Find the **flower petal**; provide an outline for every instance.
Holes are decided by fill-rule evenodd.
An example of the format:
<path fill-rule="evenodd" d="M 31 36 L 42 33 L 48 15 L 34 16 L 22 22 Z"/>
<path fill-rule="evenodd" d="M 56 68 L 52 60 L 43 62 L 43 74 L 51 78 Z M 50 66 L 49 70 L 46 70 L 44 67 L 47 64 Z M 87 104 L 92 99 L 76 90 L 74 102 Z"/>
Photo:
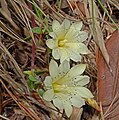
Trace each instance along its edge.
<path fill-rule="evenodd" d="M 57 93 L 54 95 L 56 96 L 60 98 L 62 99 L 60 100 L 67 100 L 68 96 L 68 91 L 67 93 L 64 89 L 64 91 Z M 63 94 L 63 92 L 64 92 L 64 93 Z"/>
<path fill-rule="evenodd" d="M 85 75 L 83 76 L 81 76 L 78 78 L 77 79 L 78 82 L 77 85 L 84 86 L 88 84 L 89 82 L 90 77 Z"/>
<path fill-rule="evenodd" d="M 86 68 L 86 64 L 79 64 L 71 68 L 69 72 L 68 71 L 67 76 L 71 77 L 70 78 L 74 77 L 83 73 Z"/>
<path fill-rule="evenodd" d="M 81 56 L 74 53 L 73 53 L 71 54 L 70 55 L 70 59 L 74 61 L 74 62 L 78 62 L 81 61 Z"/>
<path fill-rule="evenodd" d="M 55 48 L 56 46 L 57 48 L 57 42 L 56 41 L 52 39 L 48 39 L 47 41 L 46 39 L 46 45 L 51 49 Z"/>
<path fill-rule="evenodd" d="M 84 43 L 79 43 L 79 42 L 68 42 L 68 43 L 66 43 L 67 48 L 69 49 L 67 51 L 69 51 L 70 53 L 72 53 L 73 55 L 75 54 L 76 55 L 76 54 L 80 54 L 81 53 L 81 54 L 89 54 L 90 52 L 87 47 Z M 73 53 L 75 53 L 73 54 Z M 81 58 L 80 59 L 81 59 Z"/>
<path fill-rule="evenodd" d="M 57 20 L 53 20 L 52 26 L 53 32 L 55 32 L 56 33 L 59 29 L 61 25 L 60 24 Z"/>
<path fill-rule="evenodd" d="M 78 76 L 80 75 L 70 78 L 73 80 L 71 82 L 72 86 L 83 86 L 89 83 L 89 81 L 90 77 L 85 75 L 83 76 Z"/>
<path fill-rule="evenodd" d="M 69 56 L 66 49 L 64 48 L 60 48 L 60 63 L 61 63 L 65 60 L 69 61 Z"/>
<path fill-rule="evenodd" d="M 64 109 L 67 116 L 68 117 L 70 117 L 72 113 L 73 109 L 71 103 L 68 101 L 63 101 Z"/>
<path fill-rule="evenodd" d="M 52 24 L 53 33 L 54 31 L 55 33 L 58 38 L 58 39 L 62 39 L 65 35 L 70 26 L 70 21 L 66 19 L 62 22 L 61 26 L 60 23 L 58 21 L 54 20 Z"/>
<path fill-rule="evenodd" d="M 80 42 L 84 42 L 88 37 L 88 33 L 84 31 L 78 31 L 80 32 L 75 32 L 72 36 L 68 36 L 64 38 L 66 39 L 70 42 L 75 42 L 73 41 L 77 42 L 76 41 Z"/>
<path fill-rule="evenodd" d="M 70 66 L 69 61 L 66 61 L 66 60 L 60 64 L 59 67 L 59 72 L 61 75 L 61 77 L 64 75 L 70 70 Z"/>
<path fill-rule="evenodd" d="M 81 97 L 86 98 L 93 98 L 94 97 L 92 93 L 90 92 L 91 91 L 84 87 L 78 87 L 78 90 L 77 88 L 78 92 L 77 90 L 78 93 Z"/>
<path fill-rule="evenodd" d="M 80 31 L 82 27 L 83 24 L 81 20 L 80 22 L 73 23 L 73 27 L 74 27 L 76 31 Z"/>
<path fill-rule="evenodd" d="M 85 106 L 85 100 L 83 99 L 79 96 L 78 95 L 74 95 L 73 97 L 72 95 L 71 101 L 72 105 L 79 108 L 83 106 L 84 104 Z"/>
<path fill-rule="evenodd" d="M 74 52 L 78 52 L 82 50 L 83 52 L 82 48 L 83 49 L 83 48 L 86 49 L 86 50 L 84 50 L 85 52 L 87 50 L 87 49 L 86 45 L 83 43 L 81 43 L 77 41 L 75 42 L 68 42 L 65 44 L 68 49 L 74 51 Z"/>
<path fill-rule="evenodd" d="M 69 52 L 70 59 L 71 59 L 76 62 L 81 61 L 81 57 L 82 58 L 79 52 L 79 48 L 78 44 L 80 43 L 76 42 L 74 43 L 72 42 L 68 43 L 70 42 L 66 43 L 67 49 L 68 54 Z"/>
<path fill-rule="evenodd" d="M 45 93 L 44 91 L 43 98 L 47 101 L 51 101 L 52 100 L 54 96 L 54 92 L 53 89 L 51 89 L 47 90 Z"/>
<path fill-rule="evenodd" d="M 78 51 L 79 47 L 78 44 L 80 43 L 77 41 L 72 42 L 74 41 L 70 42 L 68 42 L 65 44 L 67 48 L 73 50 L 74 51 Z"/>
<path fill-rule="evenodd" d="M 84 54 L 89 54 L 90 52 L 87 47 L 84 43 L 80 43 L 78 44 L 79 48 L 79 50 L 78 48 L 79 53 Z"/>
<path fill-rule="evenodd" d="M 80 31 L 78 35 L 77 37 L 76 35 L 77 40 L 80 42 L 84 42 L 88 37 L 88 33 L 84 31 Z"/>
<path fill-rule="evenodd" d="M 52 51 L 52 55 L 54 58 L 55 59 L 60 59 L 59 48 L 54 48 Z"/>
<path fill-rule="evenodd" d="M 63 109 L 63 104 L 60 98 L 56 97 L 58 98 L 53 99 L 53 103 L 56 107 L 60 109 L 60 110 Z"/>
<path fill-rule="evenodd" d="M 47 87 L 51 88 L 52 86 L 52 80 L 51 76 L 47 76 L 45 79 L 44 83 L 46 87 Z"/>
<path fill-rule="evenodd" d="M 68 31 L 70 27 L 70 21 L 66 19 L 64 19 L 64 21 L 62 23 L 62 29 L 65 34 L 66 34 L 67 30 Z"/>
<path fill-rule="evenodd" d="M 70 59 L 76 62 L 81 61 L 81 57 L 82 58 L 80 54 L 77 54 L 79 53 L 75 51 L 75 53 L 73 49 L 71 50 L 72 49 L 68 49 L 69 51 L 68 50 L 70 57 Z"/>
<path fill-rule="evenodd" d="M 54 60 L 51 60 L 49 66 L 49 72 L 52 78 L 57 78 L 59 73 L 58 65 L 57 64 Z"/>
<path fill-rule="evenodd" d="M 65 36 L 66 39 L 70 41 L 71 40 L 73 40 L 71 39 L 75 37 L 73 36 L 76 36 L 80 31 L 82 27 L 82 22 L 77 22 L 79 23 L 73 23 L 70 27 L 70 28 Z"/>
<path fill-rule="evenodd" d="M 54 32 L 49 32 L 49 35 L 54 39 L 56 39 L 56 36 Z"/>

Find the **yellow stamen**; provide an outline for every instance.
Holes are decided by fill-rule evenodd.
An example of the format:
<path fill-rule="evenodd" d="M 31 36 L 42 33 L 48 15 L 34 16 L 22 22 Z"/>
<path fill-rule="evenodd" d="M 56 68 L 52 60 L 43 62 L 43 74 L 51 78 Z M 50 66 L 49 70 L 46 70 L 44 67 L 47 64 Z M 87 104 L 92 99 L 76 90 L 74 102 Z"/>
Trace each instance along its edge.
<path fill-rule="evenodd" d="M 59 40 L 59 41 L 58 43 L 59 47 L 64 47 L 66 42 L 68 41 L 66 39 L 62 40 L 63 39 Z"/>

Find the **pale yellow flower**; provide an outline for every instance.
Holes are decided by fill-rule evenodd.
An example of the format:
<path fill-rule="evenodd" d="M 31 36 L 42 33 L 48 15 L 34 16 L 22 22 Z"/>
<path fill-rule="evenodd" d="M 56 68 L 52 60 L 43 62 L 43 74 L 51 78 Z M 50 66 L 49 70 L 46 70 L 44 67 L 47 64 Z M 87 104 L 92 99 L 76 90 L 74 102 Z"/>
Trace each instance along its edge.
<path fill-rule="evenodd" d="M 71 25 L 70 21 L 65 19 L 62 23 L 61 25 L 57 20 L 54 20 L 52 24 L 52 30 L 54 31 L 49 33 L 49 34 L 52 38 L 53 39 L 48 39 L 46 42 L 47 46 L 51 49 L 52 49 L 52 56 L 56 59 L 60 59 L 61 64 L 64 60 L 65 60 L 69 61 L 70 59 L 76 62 L 80 61 L 81 59 L 81 55 L 79 54 L 85 54 L 89 53 L 89 50 L 88 50 L 86 45 L 83 43 L 81 42 L 83 42 L 87 39 L 88 35 L 88 33 L 84 31 L 81 31 L 82 26 L 82 22 L 79 22 L 73 23 Z"/>
<path fill-rule="evenodd" d="M 86 75 L 81 75 L 84 71 L 86 67 L 86 65 L 84 64 L 80 64 L 75 66 L 70 69 L 70 67 L 69 62 L 65 60 L 65 61 L 60 64 L 58 68 L 58 66 L 57 63 L 53 60 L 51 60 L 49 66 L 49 70 L 50 76 L 47 76 L 45 79 L 44 83 L 46 87 L 47 90 L 46 91 L 43 95 L 43 98 L 47 101 L 53 101 L 53 104 L 58 108 L 61 110 L 63 110 L 64 108 L 66 115 L 69 117 L 71 115 L 72 111 L 72 106 L 78 107 L 78 108 L 82 107 L 85 103 L 85 99 L 88 98 L 93 98 L 93 96 L 91 92 L 86 88 L 86 84 L 90 83 L 89 82 L 89 77 Z"/>

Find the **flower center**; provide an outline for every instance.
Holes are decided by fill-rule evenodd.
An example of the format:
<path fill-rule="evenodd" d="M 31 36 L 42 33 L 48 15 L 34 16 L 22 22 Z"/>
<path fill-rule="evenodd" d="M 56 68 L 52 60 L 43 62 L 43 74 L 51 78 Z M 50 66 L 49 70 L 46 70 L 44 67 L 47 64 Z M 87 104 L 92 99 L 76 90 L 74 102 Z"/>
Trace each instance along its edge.
<path fill-rule="evenodd" d="M 61 85 L 54 83 L 53 85 L 54 93 L 62 92 L 65 91 L 65 90 L 67 86 L 68 85 Z"/>
<path fill-rule="evenodd" d="M 64 47 L 66 42 L 68 41 L 65 39 L 60 39 L 58 42 L 58 46 L 60 47 Z"/>
<path fill-rule="evenodd" d="M 66 89 L 68 86 L 68 84 L 65 84 L 69 79 L 63 76 L 63 77 L 58 80 L 56 80 L 56 81 L 52 83 L 53 88 L 55 93 L 64 92 L 68 91 Z"/>

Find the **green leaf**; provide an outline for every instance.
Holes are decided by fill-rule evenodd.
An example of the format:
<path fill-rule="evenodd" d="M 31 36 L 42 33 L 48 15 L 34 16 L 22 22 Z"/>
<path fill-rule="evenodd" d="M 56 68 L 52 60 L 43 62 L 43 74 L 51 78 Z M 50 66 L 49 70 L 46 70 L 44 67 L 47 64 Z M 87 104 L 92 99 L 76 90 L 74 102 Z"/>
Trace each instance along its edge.
<path fill-rule="evenodd" d="M 38 89 L 38 93 L 41 97 L 43 95 L 44 91 L 43 89 Z"/>
<path fill-rule="evenodd" d="M 33 32 L 38 34 L 42 34 L 42 31 L 40 27 L 34 27 L 32 30 Z"/>
<path fill-rule="evenodd" d="M 29 75 L 33 74 L 32 73 L 29 69 L 28 71 L 24 71 L 24 74 Z"/>
<path fill-rule="evenodd" d="M 30 81 L 36 81 L 36 79 L 33 75 L 29 75 L 29 77 L 28 77 Z"/>
<path fill-rule="evenodd" d="M 35 70 L 34 73 L 39 76 L 41 76 L 43 73 L 48 71 L 48 70 L 44 68 L 43 70 Z"/>
<path fill-rule="evenodd" d="M 29 80 L 28 79 L 27 83 L 30 90 L 33 90 L 34 88 L 34 82 Z"/>

